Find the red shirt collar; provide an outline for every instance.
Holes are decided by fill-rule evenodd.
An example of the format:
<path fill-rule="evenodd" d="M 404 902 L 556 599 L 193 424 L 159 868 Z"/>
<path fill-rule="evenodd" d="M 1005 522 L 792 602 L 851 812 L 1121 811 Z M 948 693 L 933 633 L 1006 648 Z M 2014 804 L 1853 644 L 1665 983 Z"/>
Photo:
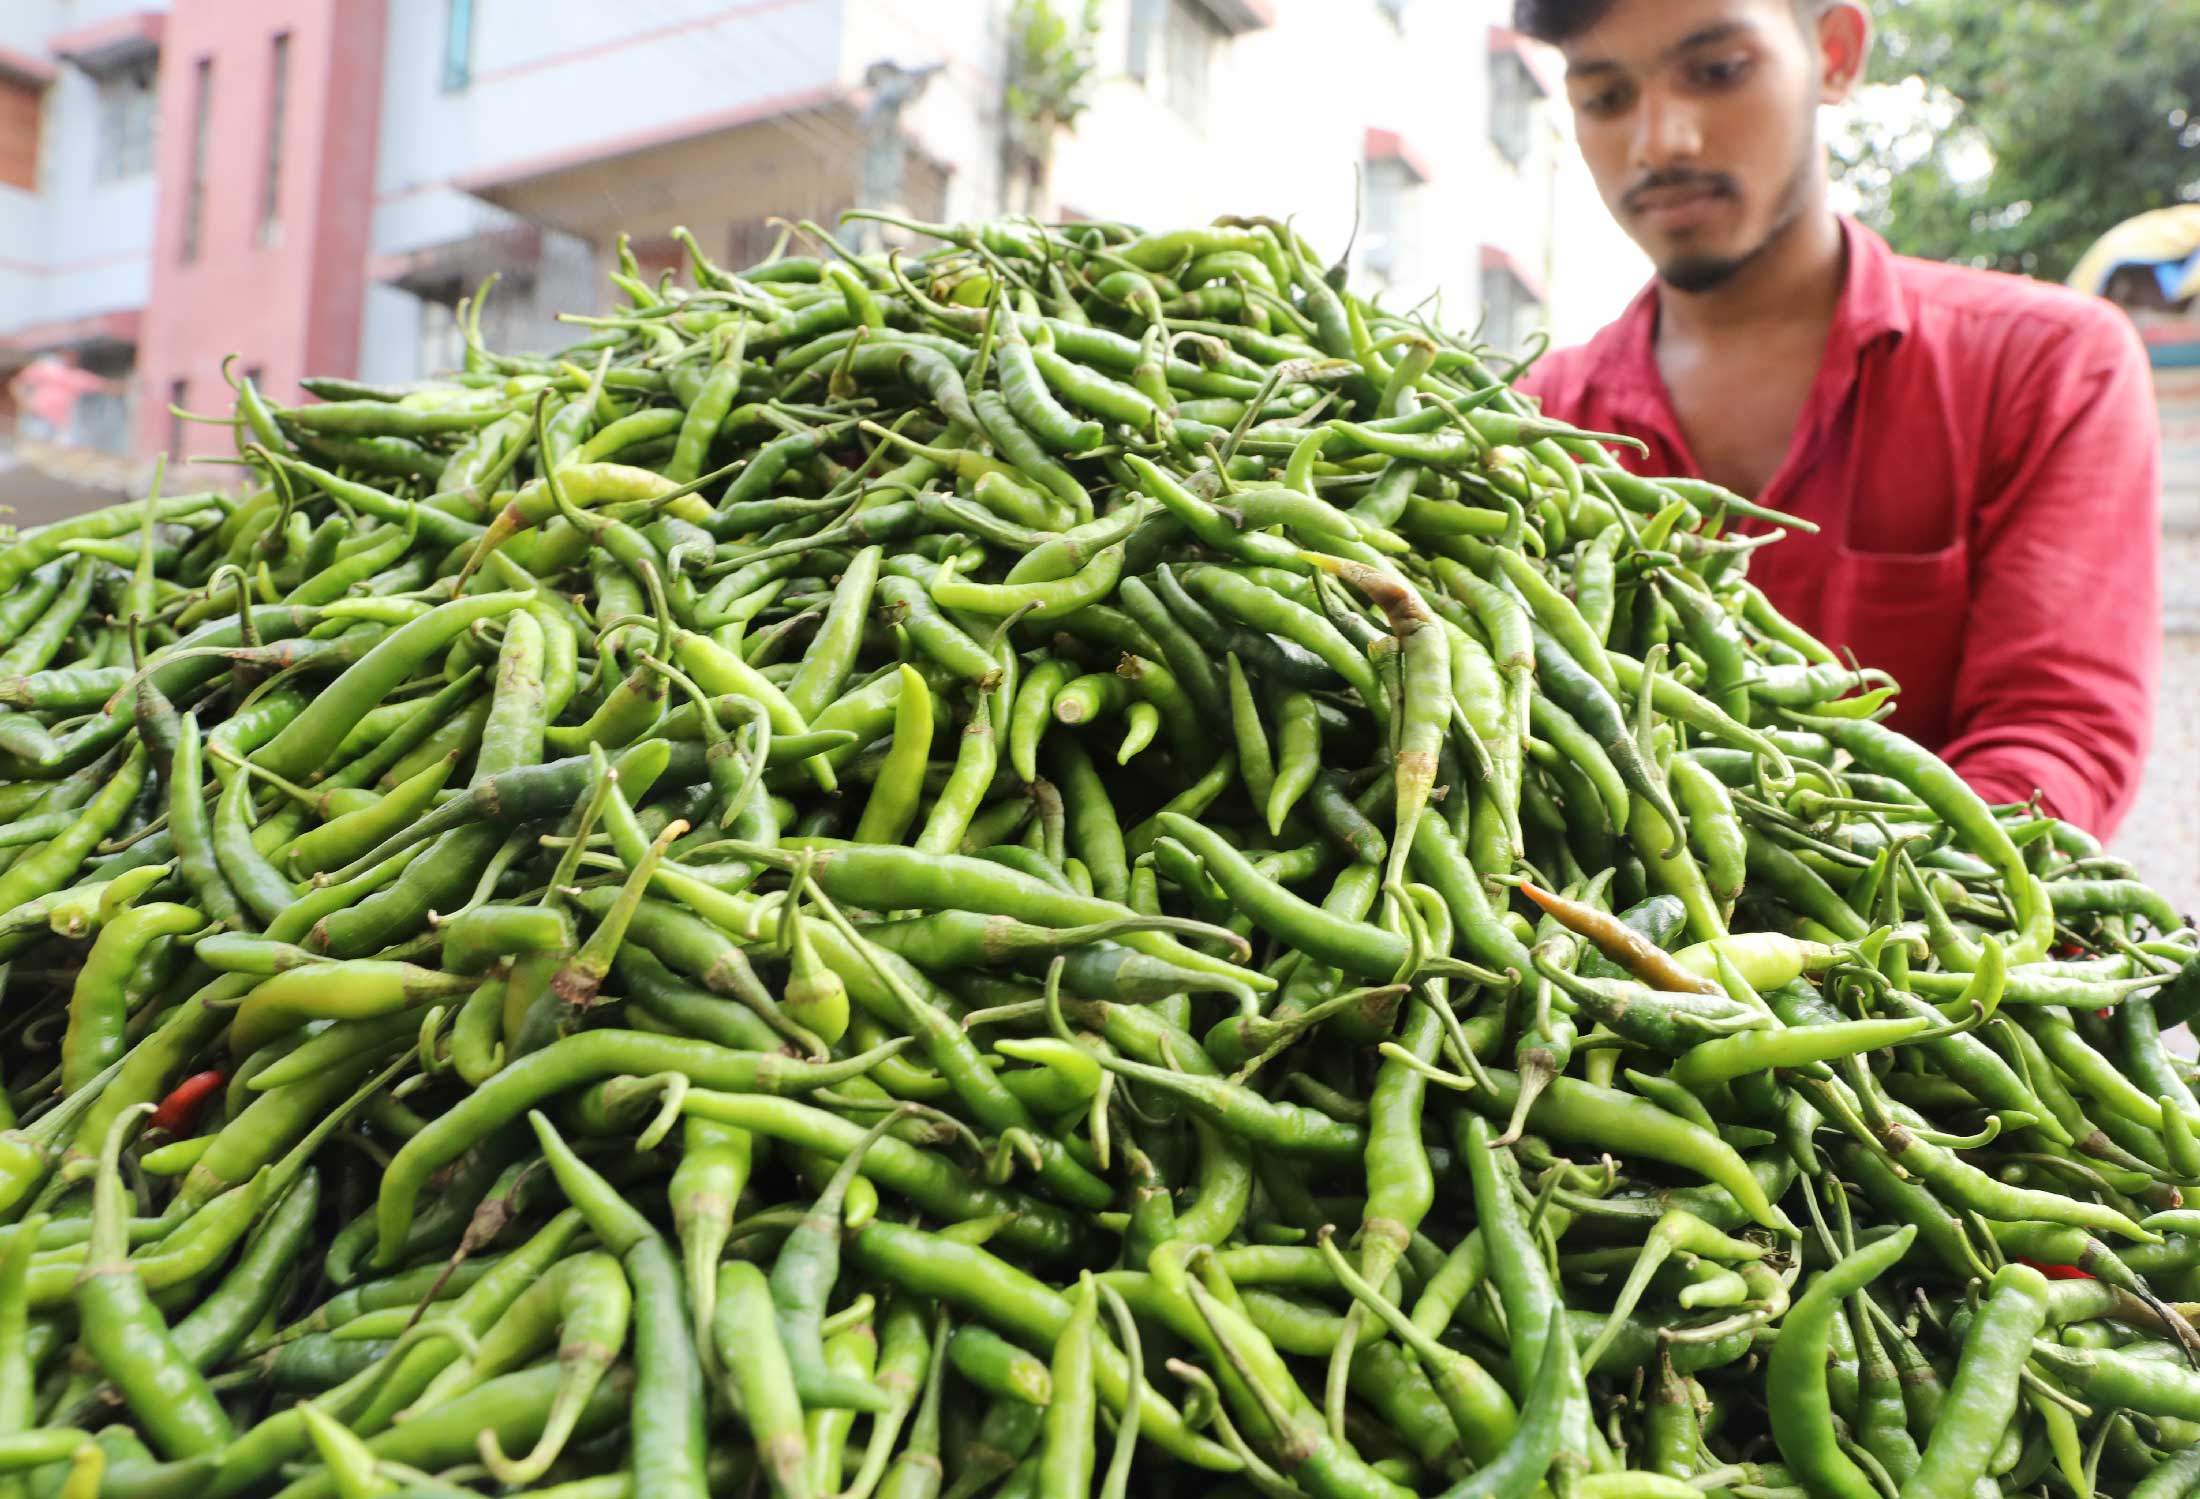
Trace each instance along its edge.
<path fill-rule="evenodd" d="M 1841 218 L 1846 265 L 1843 287 L 1826 349 L 1825 367 L 1851 365 L 1858 354 L 1883 338 L 1901 338 L 1911 330 L 1911 317 L 1898 272 L 1897 257 L 1881 236 L 1846 215 Z M 1628 389 L 1663 400 L 1665 392 L 1653 349 L 1658 316 L 1658 285 L 1655 278 L 1640 291 L 1619 318 L 1600 331 L 1589 343 L 1596 380 L 1608 391 Z"/>

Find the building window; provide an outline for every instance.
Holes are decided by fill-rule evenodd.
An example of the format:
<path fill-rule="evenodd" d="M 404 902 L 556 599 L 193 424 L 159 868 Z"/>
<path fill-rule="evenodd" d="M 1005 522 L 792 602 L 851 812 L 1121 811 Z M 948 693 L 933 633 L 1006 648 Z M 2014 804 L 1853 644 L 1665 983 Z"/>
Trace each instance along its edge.
<path fill-rule="evenodd" d="M 1532 149 L 1535 107 L 1542 93 L 1523 61 L 1511 51 L 1493 52 L 1490 59 L 1490 136 L 1495 147 L 1508 163 L 1518 167 Z"/>
<path fill-rule="evenodd" d="M 70 441 L 76 445 L 115 455 L 129 455 L 132 445 L 133 386 L 135 370 L 135 350 L 123 345 L 93 345 L 83 350 L 77 358 L 81 368 L 100 382 L 97 388 L 86 390 L 78 400 L 70 424 Z"/>
<path fill-rule="evenodd" d="M 259 234 L 262 245 L 274 244 L 279 235 L 282 156 L 286 114 L 291 36 L 286 32 L 275 35 L 272 42 L 270 87 Z"/>
<path fill-rule="evenodd" d="M 73 445 L 120 456 L 130 452 L 130 405 L 126 392 L 118 389 L 88 391 L 78 401 L 71 425 L 70 440 Z"/>
<path fill-rule="evenodd" d="M 459 303 L 480 291 L 480 275 L 471 273 L 463 278 L 456 276 L 406 285 L 419 300 L 415 352 L 415 371 L 422 376 L 463 369 L 467 347 L 458 319 Z M 537 277 L 532 269 L 506 267 L 492 294 L 477 309 L 483 340 L 491 350 L 530 347 L 540 342 L 541 326 L 536 320 Z M 657 266 L 644 255 L 645 273 L 654 276 Z"/>
<path fill-rule="evenodd" d="M 1415 242 L 1418 179 L 1404 160 L 1396 155 L 1368 161 L 1364 167 L 1363 212 L 1363 259 L 1367 270 L 1393 283 L 1404 276 L 1407 248 Z"/>
<path fill-rule="evenodd" d="M 442 86 L 445 91 L 463 90 L 469 86 L 471 77 L 474 19 L 474 0 L 445 0 L 445 32 L 443 49 Z"/>
<path fill-rule="evenodd" d="M 0 78 L 0 185 L 36 191 L 42 95 L 37 87 L 14 79 Z"/>
<path fill-rule="evenodd" d="M 198 259 L 202 239 L 207 180 L 208 142 L 213 93 L 213 59 L 201 58 L 195 68 L 193 114 L 181 256 L 186 263 Z"/>
<path fill-rule="evenodd" d="M 182 413 L 188 409 L 189 381 L 185 377 L 171 380 L 169 387 L 169 416 L 166 449 L 171 457 L 180 459 L 184 452 L 184 418 Z"/>
<path fill-rule="evenodd" d="M 464 367 L 465 344 L 457 313 L 457 304 L 466 293 L 456 279 L 419 292 L 415 371 L 424 376 L 452 371 Z"/>
<path fill-rule="evenodd" d="M 1207 116 L 1212 76 L 1228 33 L 1200 0 L 1132 0 L 1129 72 L 1155 96 L 1190 123 L 1203 126 Z"/>
<path fill-rule="evenodd" d="M 1153 62 L 1165 24 L 1166 15 L 1172 4 L 1172 0 L 1130 0 L 1129 45 L 1126 66 L 1130 76 L 1142 84 L 1150 84 L 1153 71 Z"/>
<path fill-rule="evenodd" d="M 157 98 L 155 62 L 149 58 L 100 77 L 97 82 L 98 116 L 98 143 L 94 174 L 99 182 L 114 182 L 144 175 L 152 170 Z"/>
<path fill-rule="evenodd" d="M 1481 338 L 1492 346 L 1511 352 L 1522 351 L 1543 320 L 1543 307 L 1534 292 L 1503 264 L 1492 264 L 1486 256 L 1482 286 L 1484 310 Z"/>

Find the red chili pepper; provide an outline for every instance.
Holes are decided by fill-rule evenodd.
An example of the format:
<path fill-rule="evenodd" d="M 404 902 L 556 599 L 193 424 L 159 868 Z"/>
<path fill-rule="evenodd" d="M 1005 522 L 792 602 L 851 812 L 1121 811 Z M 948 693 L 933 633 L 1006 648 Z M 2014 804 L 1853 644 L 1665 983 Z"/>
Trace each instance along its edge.
<path fill-rule="evenodd" d="M 2021 1263 L 2033 1268 L 2050 1280 L 2093 1280 L 2097 1278 L 2092 1274 L 2076 1266 L 2070 1265 L 2054 1265 L 2034 1261 L 2021 1257 L 2015 1257 Z"/>
<path fill-rule="evenodd" d="M 184 1079 L 162 1100 L 148 1119 L 148 1127 L 160 1129 L 174 1135 L 187 1133 L 204 1103 L 226 1084 L 226 1074 L 217 1070 L 207 1070 Z"/>

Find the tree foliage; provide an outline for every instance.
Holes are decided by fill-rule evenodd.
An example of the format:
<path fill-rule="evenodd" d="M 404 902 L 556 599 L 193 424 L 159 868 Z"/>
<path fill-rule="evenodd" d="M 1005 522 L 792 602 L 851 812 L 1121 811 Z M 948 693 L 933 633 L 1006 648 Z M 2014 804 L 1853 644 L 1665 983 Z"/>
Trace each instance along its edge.
<path fill-rule="evenodd" d="M 2100 233 L 2134 214 L 2200 196 L 2200 0 L 1896 0 L 1873 7 L 1880 36 L 1872 76 L 1853 125 L 1836 147 L 1837 173 L 1857 197 L 1863 217 L 1907 253 L 2060 279 Z"/>
<path fill-rule="evenodd" d="M 1011 117 L 1041 132 L 1072 127 L 1086 105 L 1095 76 L 1094 43 L 1099 29 L 1098 0 L 1086 0 L 1080 12 L 1066 14 L 1049 0 L 1016 0 L 1009 17 L 1009 52 L 1005 97 Z"/>
<path fill-rule="evenodd" d="M 1038 213 L 1051 209 L 1050 183 L 1056 131 L 1072 128 L 1089 103 L 1097 72 L 1095 45 L 1099 30 L 1099 0 L 1083 0 L 1081 9 L 1072 11 L 1052 0 L 1016 0 L 1009 13 L 1004 104 L 1003 161 L 1004 207 L 1014 211 Z"/>

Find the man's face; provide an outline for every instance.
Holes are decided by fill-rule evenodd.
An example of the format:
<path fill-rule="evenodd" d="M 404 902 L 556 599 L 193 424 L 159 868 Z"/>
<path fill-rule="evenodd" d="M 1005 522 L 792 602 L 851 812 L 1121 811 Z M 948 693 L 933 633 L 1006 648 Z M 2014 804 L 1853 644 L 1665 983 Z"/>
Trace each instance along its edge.
<path fill-rule="evenodd" d="M 1799 218 L 1822 192 L 1822 159 L 1816 133 L 1816 106 L 1846 92 L 1849 60 L 1837 58 L 1830 68 L 1819 35 L 1825 31 L 1842 47 L 1861 18 L 1852 11 L 1840 21 L 1800 22 L 1791 0 L 1620 0 L 1593 26 L 1562 44 L 1580 146 L 1607 206 L 1669 284 L 1683 291 L 1705 291 L 1727 280 Z"/>

